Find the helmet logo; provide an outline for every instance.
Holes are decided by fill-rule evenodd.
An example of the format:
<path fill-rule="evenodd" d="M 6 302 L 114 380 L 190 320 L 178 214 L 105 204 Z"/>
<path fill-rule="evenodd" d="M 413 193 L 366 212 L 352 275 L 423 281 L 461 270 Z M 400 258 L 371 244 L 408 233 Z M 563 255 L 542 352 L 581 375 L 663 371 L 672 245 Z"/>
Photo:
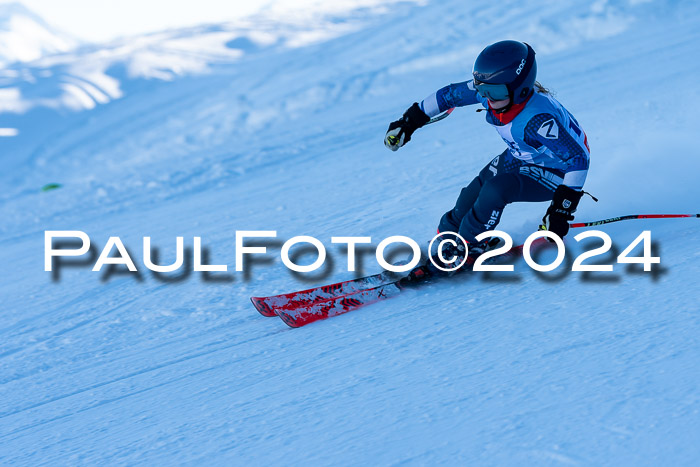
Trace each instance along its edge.
<path fill-rule="evenodd" d="M 524 67 L 526 63 L 526 59 L 522 59 L 522 60 L 519 66 L 516 71 L 516 74 L 519 75 L 521 74 L 522 70 Z"/>

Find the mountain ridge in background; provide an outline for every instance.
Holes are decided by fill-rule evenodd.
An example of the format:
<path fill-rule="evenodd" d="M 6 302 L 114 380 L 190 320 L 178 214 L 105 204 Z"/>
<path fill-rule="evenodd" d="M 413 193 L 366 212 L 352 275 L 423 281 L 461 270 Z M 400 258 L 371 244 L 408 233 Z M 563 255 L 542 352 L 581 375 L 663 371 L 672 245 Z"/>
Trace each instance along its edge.
<path fill-rule="evenodd" d="M 78 46 L 81 42 L 75 37 L 52 26 L 44 19 L 22 4 L 15 2 L 13 3 L 0 3 L 0 67 L 17 62 L 28 62 L 53 54 L 67 52 Z"/>

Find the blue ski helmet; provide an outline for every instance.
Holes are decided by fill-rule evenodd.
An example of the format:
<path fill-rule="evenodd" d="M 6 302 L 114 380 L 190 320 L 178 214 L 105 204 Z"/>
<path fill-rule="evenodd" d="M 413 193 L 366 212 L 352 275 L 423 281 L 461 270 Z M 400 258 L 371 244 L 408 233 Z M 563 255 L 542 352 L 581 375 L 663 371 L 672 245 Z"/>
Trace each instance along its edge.
<path fill-rule="evenodd" d="M 473 71 L 474 83 L 478 93 L 483 97 L 493 100 L 503 100 L 510 97 L 512 105 L 524 102 L 532 92 L 536 78 L 537 68 L 535 57 L 535 51 L 526 43 L 510 40 L 505 40 L 493 44 L 485 48 L 478 56 L 475 62 Z"/>

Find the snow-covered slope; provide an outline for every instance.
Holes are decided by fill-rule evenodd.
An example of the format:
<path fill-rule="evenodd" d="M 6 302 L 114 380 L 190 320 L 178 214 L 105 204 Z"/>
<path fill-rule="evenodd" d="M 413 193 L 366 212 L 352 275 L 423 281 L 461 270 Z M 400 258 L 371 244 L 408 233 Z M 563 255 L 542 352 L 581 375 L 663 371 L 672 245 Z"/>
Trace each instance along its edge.
<path fill-rule="evenodd" d="M 0 67 L 15 62 L 26 62 L 38 59 L 46 55 L 69 51 L 78 45 L 78 41 L 73 37 L 57 30 L 49 25 L 40 17 L 19 3 L 0 3 Z"/>
<path fill-rule="evenodd" d="M 587 189 L 602 200 L 582 203 L 576 219 L 589 220 L 639 212 L 697 212 L 700 192 L 694 135 L 700 94 L 697 86 L 700 9 L 694 2 L 519 2 L 478 3 L 449 0 L 423 4 L 399 3 L 384 12 L 359 10 L 315 24 L 249 24 L 247 36 L 222 25 L 167 32 L 9 69 L 0 91 L 0 128 L 16 128 L 17 136 L 0 138 L 0 245 L 2 310 L 0 316 L 0 462 L 32 464 L 174 463 L 339 464 L 691 464 L 699 458 L 700 406 L 699 224 L 697 220 L 633 221 L 605 226 L 620 250 L 646 228 L 657 242 L 664 272 L 659 275 L 629 273 L 624 267 L 586 279 L 577 273 L 542 279 L 519 262 L 515 280 L 470 277 L 413 291 L 383 303 L 296 330 L 256 314 L 247 298 L 348 278 L 341 250 L 330 244 L 331 235 L 371 235 L 374 244 L 393 234 L 429 240 L 440 217 L 479 168 L 504 149 L 502 141 L 471 108 L 459 109 L 443 122 L 419 130 L 408 146 L 392 154 L 381 143 L 386 126 L 414 101 L 448 83 L 466 79 L 478 50 L 503 37 L 528 41 L 538 52 L 540 80 L 553 89 L 586 130 L 593 154 Z M 250 274 L 234 273 L 234 230 L 277 230 L 281 239 L 310 234 L 324 241 L 335 261 L 326 273 L 303 281 L 288 272 L 279 259 L 279 244 L 270 245 L 270 262 L 251 264 Z M 62 269 L 58 281 L 43 271 L 44 230 L 83 230 L 100 249 L 111 236 L 120 236 L 143 271 L 140 275 L 91 273 L 91 262 Z M 228 264 L 230 273 L 209 281 L 194 272 L 176 281 L 154 276 L 141 265 L 142 236 L 151 236 L 165 263 L 173 260 L 177 235 L 191 248 L 193 236 L 201 236 L 213 263 Z M 519 240 L 534 231 L 546 205 L 510 206 L 500 227 Z M 93 97 L 93 106 L 66 105 L 62 84 L 71 81 Z M 174 65 L 190 46 L 197 69 L 179 73 Z M 84 83 L 98 87 L 109 99 L 99 102 Z M 63 184 L 59 190 L 39 192 L 49 182 Z M 277 38 L 267 43 L 254 37 L 262 31 Z M 366 273 L 380 268 L 367 256 Z M 309 30 L 328 34 L 308 42 Z M 200 53 L 203 41 L 219 52 Z M 134 69 L 162 70 L 162 74 L 134 73 Z M 175 50 L 160 69 L 163 53 Z M 101 78 L 85 79 L 95 69 Z"/>

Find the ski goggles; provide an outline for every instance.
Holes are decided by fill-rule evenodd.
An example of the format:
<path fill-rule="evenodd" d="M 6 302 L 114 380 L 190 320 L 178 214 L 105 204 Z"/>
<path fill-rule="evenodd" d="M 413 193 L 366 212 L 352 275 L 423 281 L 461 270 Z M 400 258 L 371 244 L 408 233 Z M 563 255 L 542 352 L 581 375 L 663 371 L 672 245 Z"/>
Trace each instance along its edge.
<path fill-rule="evenodd" d="M 510 94 L 508 88 L 505 84 L 490 84 L 481 82 L 475 79 L 474 84 L 476 91 L 483 97 L 488 99 L 492 101 L 498 101 L 505 100 L 510 98 Z"/>

